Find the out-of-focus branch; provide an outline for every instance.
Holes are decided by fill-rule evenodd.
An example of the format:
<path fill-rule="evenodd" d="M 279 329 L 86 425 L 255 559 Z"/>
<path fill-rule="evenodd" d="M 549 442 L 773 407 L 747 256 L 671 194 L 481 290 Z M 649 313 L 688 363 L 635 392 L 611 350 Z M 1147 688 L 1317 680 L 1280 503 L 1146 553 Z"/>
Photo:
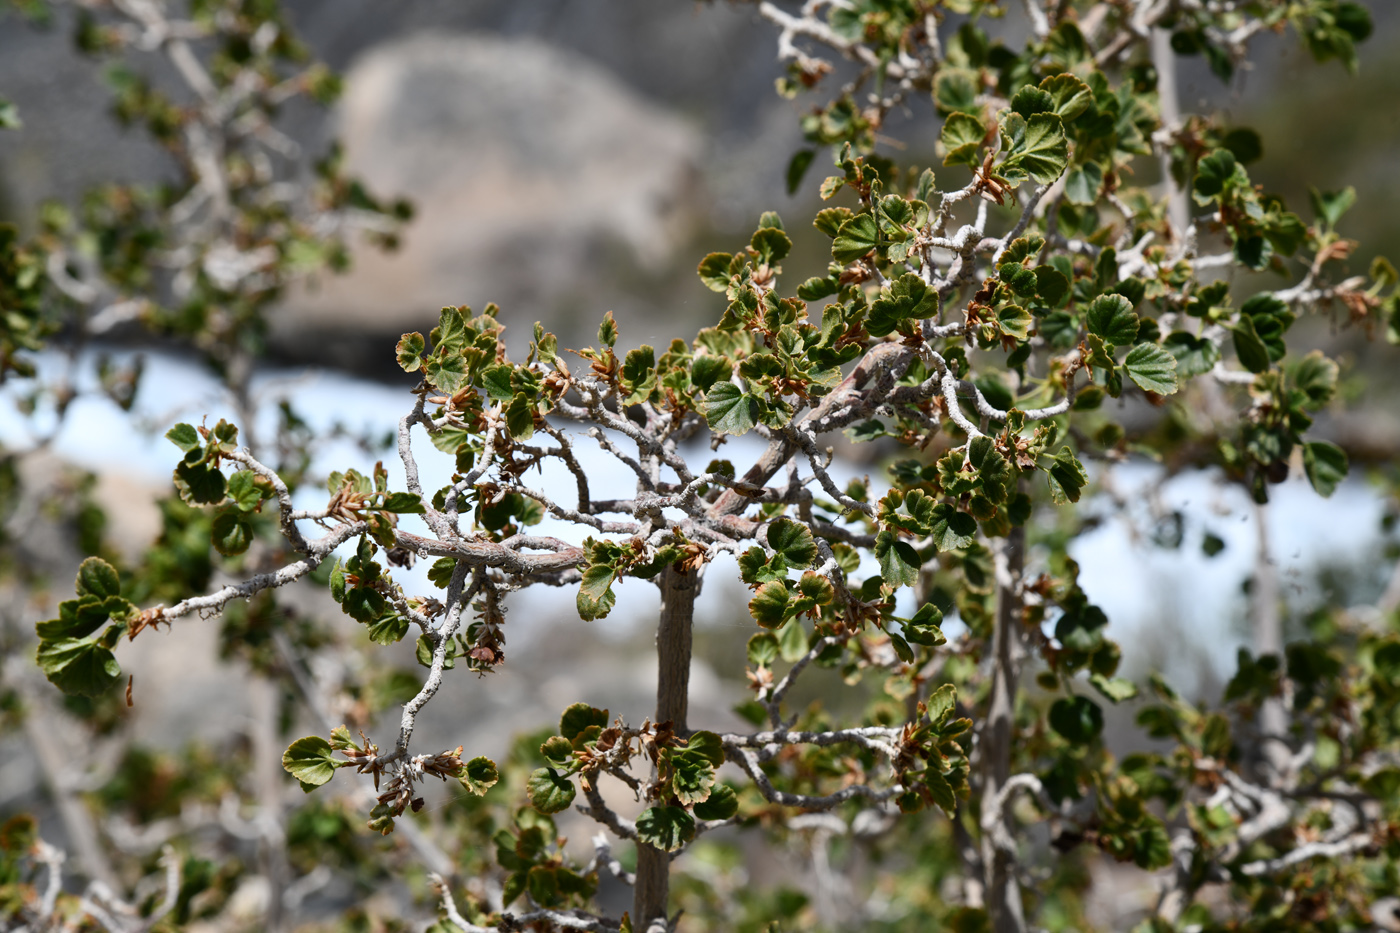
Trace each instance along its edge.
<path fill-rule="evenodd" d="M 1282 621 L 1280 615 L 1280 596 L 1277 570 L 1269 540 L 1269 510 L 1267 505 L 1255 504 L 1256 543 L 1255 562 L 1250 605 L 1254 651 L 1256 655 L 1273 655 L 1282 659 L 1283 647 Z M 1258 723 L 1263 742 L 1262 753 L 1272 773 L 1271 780 L 1282 783 L 1288 772 L 1289 750 L 1282 742 L 1289 726 L 1282 698 L 1269 697 L 1263 702 L 1258 715 Z"/>
<path fill-rule="evenodd" d="M 1189 194 L 1176 183 L 1171 170 L 1171 137 L 1180 127 L 1181 119 L 1176 68 L 1176 53 L 1171 49 L 1169 31 L 1159 27 L 1151 27 L 1152 62 L 1157 73 L 1157 88 L 1162 126 L 1160 137 L 1154 136 L 1153 142 L 1159 150 L 1158 156 L 1163 185 L 1168 201 L 1168 217 L 1174 237 L 1183 245 L 1190 220 Z"/>
<path fill-rule="evenodd" d="M 520 914 L 504 913 L 500 925 L 485 927 L 468 922 L 461 914 L 446 881 L 439 874 L 431 873 L 429 879 L 435 891 L 439 895 L 441 907 L 449 922 L 462 933 L 504 933 L 534 928 L 539 924 L 546 924 L 551 928 L 584 933 L 614 933 L 621 927 L 618 922 L 577 911 L 539 909 Z"/>
<path fill-rule="evenodd" d="M 58 742 L 58 732 L 43 700 L 37 699 L 28 703 L 23 721 L 26 736 L 39 761 L 70 845 L 76 856 L 77 868 L 81 873 L 113 890 L 118 889 L 121 883 L 102 846 L 96 824 L 80 791 L 68 780 L 74 769 Z"/>

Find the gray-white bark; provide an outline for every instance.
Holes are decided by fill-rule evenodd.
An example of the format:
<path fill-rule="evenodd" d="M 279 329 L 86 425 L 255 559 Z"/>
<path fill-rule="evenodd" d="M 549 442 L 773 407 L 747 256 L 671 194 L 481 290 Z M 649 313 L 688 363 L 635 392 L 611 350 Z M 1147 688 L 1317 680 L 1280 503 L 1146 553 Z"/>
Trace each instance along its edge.
<path fill-rule="evenodd" d="M 1012 529 L 1000 547 L 997 562 L 998 597 L 996 618 L 991 647 L 992 685 L 979 743 L 982 775 L 981 798 L 984 806 L 998 800 L 1010 774 L 1011 751 L 1014 740 L 1014 711 L 1018 677 L 1017 651 L 1020 635 L 1022 601 L 1020 587 L 1024 558 L 1024 528 Z M 984 833 L 981 845 L 985 884 L 984 895 L 993 933 L 1025 933 L 1026 927 L 1019 885 L 1015 875 L 1014 854 L 997 844 L 991 834 Z"/>
<path fill-rule="evenodd" d="M 658 668 L 657 701 L 654 721 L 658 723 L 670 722 L 677 735 L 686 735 L 687 725 L 690 666 L 692 650 L 692 626 L 694 603 L 699 587 L 698 573 L 691 571 L 680 571 L 671 565 L 660 576 L 661 606 L 657 637 Z M 647 931 L 658 918 L 665 924 L 669 885 L 670 855 L 639 841 L 632 919 L 634 929 Z"/>

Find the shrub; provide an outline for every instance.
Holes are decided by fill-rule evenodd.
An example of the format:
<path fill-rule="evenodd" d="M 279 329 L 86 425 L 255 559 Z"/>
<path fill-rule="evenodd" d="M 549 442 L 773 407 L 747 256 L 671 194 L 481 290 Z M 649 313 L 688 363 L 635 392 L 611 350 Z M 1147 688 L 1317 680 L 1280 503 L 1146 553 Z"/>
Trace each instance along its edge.
<path fill-rule="evenodd" d="M 1360 929 L 1396 882 L 1399 641 L 1391 595 L 1382 626 L 1339 608 L 1282 651 L 1276 583 L 1264 552 L 1253 584 L 1260 654 L 1245 652 L 1219 706 L 1195 705 L 1157 677 L 1137 715 L 1154 750 L 1115 756 L 1104 739 L 1105 709 L 1139 695 L 1070 554 L 1097 479 L 1128 457 L 1220 473 L 1259 503 L 1295 468 L 1325 497 L 1347 476 L 1348 453 L 1313 430 L 1315 414 L 1337 404 L 1340 364 L 1299 346 L 1290 328 L 1302 314 L 1340 310 L 1340 323 L 1400 339 L 1395 270 L 1384 260 L 1353 276 L 1339 226 L 1355 192 L 1314 194 L 1311 223 L 1250 181 L 1259 136 L 1216 117 L 1176 112 L 1172 55 L 1203 55 L 1227 79 L 1259 32 L 1293 28 L 1316 58 L 1356 66 L 1354 44 L 1371 30 L 1364 6 L 1333 0 L 1225 4 L 864 0 L 759 5 L 787 68 L 778 91 L 814 101 L 786 175 L 792 191 L 821 191 L 813 226 L 831 241 L 826 270 L 795 283 L 783 275 L 794 241 L 777 213 L 763 212 L 751 237 L 699 261 L 699 278 L 715 295 L 715 324 L 661 347 L 630 346 L 608 314 L 592 347 L 567 352 L 538 324 L 523 359 L 506 353 L 498 309 L 443 308 L 435 328 L 398 341 L 398 365 L 419 378 L 396 430 L 403 489 L 381 468 L 333 472 L 321 507 L 297 508 L 311 442 L 289 414 L 277 439 L 254 437 L 248 378 L 268 313 L 289 280 L 346 261 L 342 229 L 358 221 L 386 241 L 409 210 L 377 201 L 328 161 L 292 205 L 265 157 L 285 94 L 331 95 L 334 78 L 305 59 L 273 3 L 193 2 L 186 20 L 133 1 L 79 17 L 79 44 L 99 55 L 153 45 L 180 70 L 187 103 L 119 72 L 117 111 L 170 147 L 183 174 L 163 190 L 105 189 L 75 214 L 53 209 L 33 241 L 3 240 L 4 375 L 32 376 L 26 354 L 51 339 L 77 340 L 124 316 L 199 347 L 234 392 L 240 423 L 176 424 L 166 435 L 178 450 L 165 534 L 137 566 L 92 555 L 78 569 L 75 596 L 37 626 L 39 668 L 63 692 L 101 702 L 123 683 L 116 650 L 151 628 L 227 612 L 226 648 L 296 694 L 300 710 L 325 728 L 288 744 L 281 762 L 314 801 L 291 817 L 285 835 L 302 876 L 329 862 L 374 877 L 431 871 L 438 930 L 889 929 L 1082 929 L 1092 850 L 1145 871 L 1161 890 L 1138 929 Z M 632 580 L 659 588 L 657 708 L 639 723 L 580 698 L 506 760 L 414 747 L 415 719 L 448 677 L 488 674 L 506 663 L 506 608 L 517 590 L 544 585 L 565 591 L 583 623 L 606 617 Z M 61 894 L 58 851 L 20 817 L 6 825 L 0 911 L 35 930 L 82 918 L 110 929 L 179 928 L 245 868 L 168 852 L 161 884 Z M 367 737 L 368 711 L 344 726 L 306 660 L 333 649 L 317 626 L 295 620 L 277 591 L 316 579 L 377 646 L 415 638 L 422 679 L 381 689 L 373 706 L 403 703 L 398 733 Z M 728 555 L 750 592 L 742 730 L 694 729 L 688 713 L 693 607 L 706 576 L 728 571 Z M 794 851 L 810 844 L 813 872 L 838 914 L 817 916 L 802 895 L 735 890 L 672 859 L 719 832 Z M 889 453 L 887 479 L 839 481 L 831 446 L 837 434 Z M 473 798 L 435 832 L 414 823 L 427 778 L 453 779 Z M 592 445 L 637 482 L 629 500 L 595 499 L 578 448 Z M 941 121 L 937 157 L 883 144 L 902 110 Z M 599 823 L 594 859 L 582 864 L 565 851 L 553 816 L 573 808 Z M 262 874 L 290 884 L 276 799 L 263 801 Z M 822 668 L 838 672 L 848 694 L 828 709 L 792 703 L 793 686 Z M 363 822 L 377 832 L 408 834 L 415 853 L 392 862 L 350 841 Z M 606 873 L 634 887 L 629 911 L 608 915 L 594 898 Z M 832 858 L 851 864 L 870 857 L 875 877 L 837 891 Z M 395 577 L 413 559 L 431 561 L 432 592 L 409 592 Z M 455 458 L 454 472 L 425 476 L 414 458 L 425 442 Z M 528 471 L 554 461 L 573 477 L 567 488 L 531 487 Z M 642 810 L 630 818 L 603 797 L 609 781 L 636 792 Z M 331 781 L 360 788 L 359 812 L 320 800 Z M 758 457 L 725 459 L 727 438 L 759 437 Z M 530 532 L 546 516 L 571 529 L 567 539 Z M 276 885 L 267 925 L 287 923 Z M 611 853 L 635 848 L 634 869 Z"/>

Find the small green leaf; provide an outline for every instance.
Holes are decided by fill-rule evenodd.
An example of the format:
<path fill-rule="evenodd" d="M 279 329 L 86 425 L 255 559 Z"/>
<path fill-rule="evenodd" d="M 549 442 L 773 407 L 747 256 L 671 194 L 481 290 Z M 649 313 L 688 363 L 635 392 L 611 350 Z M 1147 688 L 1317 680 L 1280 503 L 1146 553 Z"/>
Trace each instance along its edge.
<path fill-rule="evenodd" d="M 193 426 L 186 423 L 179 423 L 169 430 L 164 436 L 183 451 L 188 452 L 200 447 L 200 438 L 198 432 Z"/>
<path fill-rule="evenodd" d="M 790 196 L 796 194 L 807 171 L 815 158 L 816 152 L 811 149 L 803 149 L 794 153 L 787 167 L 786 178 L 787 191 Z"/>
<path fill-rule="evenodd" d="M 571 705 L 562 713 L 559 725 L 560 734 L 571 743 L 572 743 L 589 728 L 595 726 L 606 728 L 608 724 L 608 710 L 595 708 L 588 704 L 580 702 Z"/>
<path fill-rule="evenodd" d="M 1040 89 L 1049 94 L 1053 112 L 1059 115 L 1064 123 L 1068 123 L 1083 113 L 1093 103 L 1093 92 L 1085 83 L 1073 74 L 1066 72 L 1048 77 L 1041 82 Z"/>
<path fill-rule="evenodd" d="M 368 624 L 368 634 L 371 641 L 376 644 L 383 646 L 394 644 L 402 640 L 408 632 L 410 625 L 407 619 L 392 611 L 387 611 Z"/>
<path fill-rule="evenodd" d="M 484 796 L 489 789 L 499 781 L 499 773 L 496 765 L 491 759 L 479 756 L 472 759 L 464 764 L 462 772 L 458 775 L 458 779 L 464 789 L 477 796 Z"/>
<path fill-rule="evenodd" d="M 790 567 L 801 568 L 809 566 L 818 556 L 818 550 L 812 533 L 805 525 L 783 516 L 770 524 L 767 533 L 768 544 Z"/>
<path fill-rule="evenodd" d="M 585 569 L 581 586 L 576 601 L 576 607 L 582 621 L 591 621 L 606 617 L 615 603 L 615 596 L 611 588 L 612 584 L 616 578 L 616 570 L 607 564 L 594 564 Z"/>
<path fill-rule="evenodd" d="M 710 731 L 699 731 L 692 734 L 688 739 L 685 754 L 706 761 L 713 767 L 718 767 L 725 762 L 725 754 L 722 741 L 718 734 Z"/>
<path fill-rule="evenodd" d="M 546 364 L 553 364 L 558 358 L 558 339 L 556 335 L 546 332 L 540 322 L 536 322 L 534 326 L 534 338 L 532 346 L 539 360 Z"/>
<path fill-rule="evenodd" d="M 1055 456 L 1047 472 L 1052 499 L 1057 504 L 1079 501 L 1081 489 L 1087 484 L 1087 476 L 1081 463 L 1077 460 L 1068 446 L 1063 446 Z"/>
<path fill-rule="evenodd" d="M 934 519 L 929 528 L 935 547 L 940 551 L 958 550 L 970 544 L 976 533 L 976 521 L 972 516 L 958 510 L 954 505 L 944 502 L 937 505 L 933 511 Z"/>
<path fill-rule="evenodd" d="M 1177 376 L 1182 379 L 1204 374 L 1211 371 L 1220 359 L 1220 352 L 1214 341 L 1203 337 L 1197 337 L 1183 331 L 1174 331 L 1163 340 L 1163 347 L 1177 359 Z"/>
<path fill-rule="evenodd" d="M 1056 701 L 1052 706 L 1048 717 L 1051 727 L 1068 741 L 1076 745 L 1089 745 L 1103 730 L 1103 716 L 1100 707 L 1087 697 L 1078 696 L 1071 698 L 1063 698 Z"/>
<path fill-rule="evenodd" d="M 912 618 L 903 621 L 904 636 L 909 642 L 927 647 L 934 647 L 946 643 L 946 637 L 939 626 L 944 618 L 941 611 L 934 603 L 925 603 Z"/>
<path fill-rule="evenodd" d="M 1335 394 L 1339 376 L 1339 365 L 1324 355 L 1317 349 L 1307 354 L 1297 365 L 1292 374 L 1293 385 L 1305 395 L 1307 407 L 1315 409 L 1325 405 Z"/>
<path fill-rule="evenodd" d="M 398 363 L 405 372 L 411 373 L 419 370 L 423 363 L 422 357 L 425 350 L 425 340 L 420 333 L 416 332 L 402 335 L 396 347 L 396 358 Z"/>
<path fill-rule="evenodd" d="M 906 542 L 899 540 L 893 531 L 884 530 L 877 533 L 875 547 L 875 554 L 880 563 L 883 578 L 886 584 L 896 587 L 914 584 L 917 580 L 921 562 L 915 549 Z"/>
<path fill-rule="evenodd" d="M 1313 488 L 1324 497 L 1330 497 L 1349 472 L 1349 462 L 1346 453 L 1339 447 L 1329 442 L 1318 441 L 1304 444 L 1303 456 L 1305 472 Z"/>
<path fill-rule="evenodd" d="M 956 112 L 948 117 L 941 131 L 940 140 L 945 149 L 944 165 L 964 164 L 974 167 L 979 160 L 978 153 L 987 135 L 986 127 L 975 117 L 963 112 Z"/>
<path fill-rule="evenodd" d="M 418 663 L 425 668 L 431 668 L 435 652 L 435 646 L 428 633 L 421 634 L 415 644 L 415 657 Z M 455 659 L 457 654 L 455 641 L 448 640 L 444 653 L 443 670 L 449 670 L 455 668 Z M 357 588 L 350 591 L 351 595 L 361 591 Z M 381 596 L 379 604 L 383 605 Z"/>
<path fill-rule="evenodd" d="M 636 820 L 636 827 L 639 841 L 666 852 L 673 852 L 679 850 L 695 836 L 695 823 L 690 814 L 683 808 L 670 806 L 653 806 L 643 811 Z"/>
<path fill-rule="evenodd" d="M 543 757 L 557 766 L 563 767 L 573 760 L 573 747 L 569 739 L 558 735 L 549 737 L 541 746 L 540 751 Z"/>
<path fill-rule="evenodd" d="M 535 408 L 530 398 L 524 393 L 519 393 L 514 396 L 505 413 L 506 426 L 512 438 L 518 440 L 528 440 L 533 436 L 534 430 Z"/>
<path fill-rule="evenodd" d="M 791 249 L 792 241 L 781 228 L 771 227 L 764 227 L 755 232 L 751 240 L 751 248 L 758 253 L 759 261 L 765 265 L 771 265 L 780 261 L 787 256 Z"/>
<path fill-rule="evenodd" d="M 249 512 L 257 508 L 263 498 L 263 487 L 258 483 L 259 478 L 257 474 L 249 470 L 240 470 L 229 477 L 227 487 L 227 494 L 237 508 L 244 512 Z"/>
<path fill-rule="evenodd" d="M 761 632 L 753 636 L 747 641 L 746 654 L 749 664 L 756 668 L 769 667 L 779 654 L 779 646 L 777 638 L 769 632 Z"/>
<path fill-rule="evenodd" d="M 598 342 L 610 348 L 615 346 L 618 335 L 618 329 L 611 310 L 605 314 L 603 321 L 600 324 L 598 332 Z"/>
<path fill-rule="evenodd" d="M 420 497 L 409 492 L 395 492 L 387 495 L 381 507 L 385 511 L 403 514 L 420 514 L 426 512 Z"/>
<path fill-rule="evenodd" d="M 1171 840 L 1161 822 L 1149 816 L 1144 821 L 1144 825 L 1132 833 L 1134 863 L 1144 870 L 1155 871 L 1166 867 L 1172 863 Z"/>
<path fill-rule="evenodd" d="M 1068 147 L 1061 118 L 1053 113 L 1038 113 L 1025 120 L 1015 113 L 1007 116 L 1003 130 L 1010 140 L 1009 154 L 997 169 L 998 173 L 1013 182 L 1029 177 L 1037 183 L 1044 185 L 1054 182 L 1064 170 L 1068 161 Z"/>
<path fill-rule="evenodd" d="M 1029 117 L 1037 113 L 1053 111 L 1053 100 L 1049 93 L 1032 85 L 1025 85 L 1016 91 L 1011 100 L 1011 109 L 1023 117 Z"/>
<path fill-rule="evenodd" d="M 291 743 L 282 757 L 283 767 L 299 781 L 306 792 L 330 782 L 337 768 L 344 762 L 335 758 L 331 744 L 322 737 L 313 735 L 301 738 Z"/>
<path fill-rule="evenodd" d="M 882 337 L 904 327 L 908 322 L 933 316 L 938 310 L 937 292 L 926 284 L 919 276 L 913 273 L 905 273 L 891 285 L 881 289 L 880 296 L 871 305 L 866 329 L 873 336 Z"/>
<path fill-rule="evenodd" d="M 734 435 L 743 435 L 753 428 L 761 414 L 761 408 L 756 398 L 743 392 L 730 382 L 715 383 L 706 394 L 704 405 L 704 413 L 708 424 L 713 430 Z"/>
<path fill-rule="evenodd" d="M 1246 127 L 1236 127 L 1227 132 L 1222 139 L 1223 147 L 1230 150 L 1239 164 L 1249 164 L 1258 160 L 1263 154 L 1263 143 L 1258 133 Z"/>
<path fill-rule="evenodd" d="M 1067 176 L 1065 187 L 1065 198 L 1071 204 L 1086 207 L 1096 204 L 1103 182 L 1103 170 L 1096 162 L 1090 162 L 1072 169 Z"/>
<path fill-rule="evenodd" d="M 1132 347 L 1122 364 L 1123 370 L 1141 389 L 1165 396 L 1175 393 L 1178 388 L 1176 373 L 1177 361 L 1170 352 L 1157 344 L 1141 343 Z"/>
<path fill-rule="evenodd" d="M 1220 195 L 1235 173 L 1236 163 L 1234 155 L 1228 150 L 1216 150 L 1202 159 L 1197 166 L 1197 175 L 1194 185 L 1196 203 L 1206 204 Z"/>
<path fill-rule="evenodd" d="M 576 793 L 573 782 L 550 766 L 534 770 L 527 781 L 527 791 L 532 806 L 539 812 L 547 815 L 564 811 L 572 802 Z"/>
<path fill-rule="evenodd" d="M 331 569 L 329 580 L 329 586 L 332 597 L 337 603 L 341 603 L 345 600 L 347 586 L 345 565 L 337 558 Z"/>
<path fill-rule="evenodd" d="M 238 430 L 237 426 L 221 418 L 220 420 L 210 432 L 208 446 L 211 451 L 216 450 L 222 454 L 230 453 L 235 450 L 237 446 Z"/>
<path fill-rule="evenodd" d="M 1242 367 L 1253 373 L 1262 373 L 1268 369 L 1271 361 L 1268 349 L 1258 335 L 1252 318 L 1241 313 L 1238 325 L 1231 329 L 1235 349 Z"/>
<path fill-rule="evenodd" d="M 387 549 L 395 546 L 396 542 L 394 527 L 385 513 L 376 510 L 365 513 L 365 519 L 369 535 L 377 542 Z"/>
<path fill-rule="evenodd" d="M 447 349 L 452 356 L 460 355 L 465 348 L 464 343 L 466 336 L 466 321 L 463 315 L 463 311 L 470 313 L 470 309 L 451 307 L 443 307 L 440 312 L 439 324 L 429 335 L 435 343 L 435 355 L 438 350 Z"/>
<path fill-rule="evenodd" d="M 940 808 L 949 819 L 954 817 L 956 809 L 956 795 L 952 786 L 944 775 L 935 768 L 931 767 L 924 772 L 923 782 L 934 804 Z"/>
<path fill-rule="evenodd" d="M 966 114 L 977 108 L 977 88 L 979 77 L 978 72 L 965 68 L 945 66 L 938 69 L 934 85 L 934 100 L 939 112 L 946 115 L 961 111 Z"/>
<path fill-rule="evenodd" d="M 954 711 L 956 706 L 957 690 L 954 684 L 943 684 L 931 694 L 926 702 L 927 715 L 930 722 L 936 726 L 941 726 Z"/>
<path fill-rule="evenodd" d="M 357 622 L 369 623 L 383 615 L 386 607 L 383 594 L 368 587 L 354 587 L 346 591 L 346 597 L 342 602 L 342 607 L 350 618 Z"/>
<path fill-rule="evenodd" d="M 998 276 L 1018 298 L 1029 298 L 1036 294 L 1037 282 L 1034 272 L 1017 262 L 1008 261 L 1001 264 L 998 268 Z"/>
<path fill-rule="evenodd" d="M 175 485 L 183 500 L 192 505 L 210 505 L 220 503 L 225 498 L 226 482 L 224 474 L 218 469 L 207 464 L 181 462 L 174 470 Z"/>
<path fill-rule="evenodd" d="M 1059 306 L 1069 291 L 1069 281 L 1064 274 L 1050 265 L 1042 264 L 1033 269 L 1037 280 L 1037 292 L 1046 305 L 1053 308 Z"/>
<path fill-rule="evenodd" d="M 806 632 L 798 618 L 794 617 L 786 620 L 779 628 L 776 634 L 782 659 L 788 662 L 793 663 L 805 656 L 808 650 L 808 638 Z"/>
<path fill-rule="evenodd" d="M 723 381 L 727 382 L 732 372 L 732 363 L 726 357 L 709 355 L 695 357 L 691 365 L 691 382 L 697 388 L 707 393 L 715 383 Z"/>
<path fill-rule="evenodd" d="M 716 784 L 711 789 L 707 799 L 694 805 L 693 811 L 696 818 L 707 821 L 732 819 L 738 813 L 738 796 L 733 788 L 725 784 Z"/>
<path fill-rule="evenodd" d="M 837 261 L 843 263 L 853 262 L 861 258 L 875 248 L 878 242 L 878 227 L 876 219 L 872 214 L 865 213 L 854 216 L 842 224 L 832 244 L 832 254 Z"/>
<path fill-rule="evenodd" d="M 68 695 L 98 696 L 112 687 L 120 677 L 121 669 L 112 652 L 93 639 L 61 638 L 40 643 L 37 655 L 38 665 L 51 683 Z"/>
<path fill-rule="evenodd" d="M 814 277 L 807 279 L 797 287 L 797 297 L 808 302 L 815 302 L 838 293 L 840 287 L 838 282 L 829 277 Z"/>
<path fill-rule="evenodd" d="M 130 613 L 134 607 L 126 600 L 119 597 L 109 597 L 102 601 L 90 595 L 79 600 L 67 600 L 59 604 L 59 618 L 35 623 L 36 633 L 41 640 L 48 641 L 64 638 L 79 639 L 88 637 L 100 628 L 114 615 L 124 615 Z"/>
<path fill-rule="evenodd" d="M 101 600 L 120 595 L 120 581 L 116 570 L 109 564 L 97 557 L 89 557 L 82 562 L 75 580 L 75 588 L 79 597 L 93 597 Z"/>
<path fill-rule="evenodd" d="M 216 551 L 225 556 L 233 556 L 244 553 L 250 545 L 253 535 L 245 513 L 237 508 L 227 508 L 219 511 L 214 518 L 211 527 L 211 539 Z"/>
<path fill-rule="evenodd" d="M 730 276 L 729 269 L 734 257 L 728 253 L 715 252 L 706 255 L 701 261 L 697 269 L 698 274 L 702 281 L 710 290 L 722 293 L 727 292 Z"/>
<path fill-rule="evenodd" d="M 1096 297 L 1088 308 L 1086 315 L 1086 328 L 1088 332 L 1100 337 L 1107 343 L 1118 347 L 1131 345 L 1136 337 L 1139 326 L 1138 316 L 1134 313 L 1130 302 L 1121 295 L 1110 294 Z"/>
<path fill-rule="evenodd" d="M 1114 703 L 1134 698 L 1138 692 L 1137 686 L 1131 681 L 1124 678 L 1108 678 L 1097 672 L 1090 675 L 1090 683 L 1102 694 Z"/>
<path fill-rule="evenodd" d="M 783 620 L 789 600 L 789 593 L 785 584 L 779 580 L 761 585 L 747 606 L 756 623 L 765 628 L 776 628 Z"/>
<path fill-rule="evenodd" d="M 1324 193 L 1315 188 L 1308 189 L 1315 214 L 1330 227 L 1335 227 L 1345 213 L 1356 203 L 1356 189 L 1350 186 L 1339 191 Z"/>
<path fill-rule="evenodd" d="M 823 209 L 817 213 L 813 223 L 814 227 L 829 237 L 834 239 L 838 234 L 841 226 L 854 215 L 850 208 L 840 207 Z"/>

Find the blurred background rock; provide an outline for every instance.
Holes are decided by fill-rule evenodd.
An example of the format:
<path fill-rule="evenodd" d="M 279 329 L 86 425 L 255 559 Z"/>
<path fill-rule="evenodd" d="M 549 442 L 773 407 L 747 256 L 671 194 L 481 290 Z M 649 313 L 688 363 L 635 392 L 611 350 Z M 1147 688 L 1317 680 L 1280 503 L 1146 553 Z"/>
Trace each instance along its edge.
<path fill-rule="evenodd" d="M 788 156 L 801 146 L 797 104 L 776 96 L 775 35 L 749 4 L 536 0 L 294 0 L 287 4 L 294 26 L 316 55 L 345 76 L 345 94 L 330 114 L 304 106 L 287 109 L 282 128 L 315 155 L 339 135 L 350 165 L 379 195 L 410 197 L 419 211 L 397 256 L 362 251 L 352 274 L 289 297 L 275 327 L 273 350 L 284 359 L 338 365 L 370 376 L 393 376 L 383 339 L 426 325 L 440 305 L 500 303 L 516 344 L 539 319 L 570 347 L 587 338 L 603 311 L 614 310 L 629 341 L 657 343 L 703 319 L 715 304 L 692 275 L 698 256 L 748 232 L 763 207 L 798 215 L 782 181 Z M 1267 155 L 1257 166 L 1258 181 L 1300 207 L 1306 204 L 1305 177 L 1331 189 L 1353 184 L 1367 193 L 1347 219 L 1347 232 L 1363 242 L 1359 259 L 1400 254 L 1400 234 L 1392 220 L 1400 209 L 1400 108 L 1386 103 L 1400 98 L 1400 4 L 1371 3 L 1377 33 L 1361 47 L 1362 81 L 1352 80 L 1339 66 L 1303 67 L 1304 51 L 1289 37 L 1266 37 L 1255 48 L 1255 66 L 1223 86 L 1198 59 L 1183 61 L 1179 79 L 1183 108 L 1224 110 L 1234 122 L 1259 128 Z M 29 225 L 45 198 L 66 199 L 103 181 L 159 178 L 166 156 L 137 133 L 124 133 L 111 116 L 101 65 L 75 53 L 64 22 L 41 34 L 12 18 L 0 19 L 0 84 L 26 117 L 25 131 L 0 136 L 0 216 Z M 1393 114 L 1388 121 L 1358 121 L 1361 112 Z"/>

